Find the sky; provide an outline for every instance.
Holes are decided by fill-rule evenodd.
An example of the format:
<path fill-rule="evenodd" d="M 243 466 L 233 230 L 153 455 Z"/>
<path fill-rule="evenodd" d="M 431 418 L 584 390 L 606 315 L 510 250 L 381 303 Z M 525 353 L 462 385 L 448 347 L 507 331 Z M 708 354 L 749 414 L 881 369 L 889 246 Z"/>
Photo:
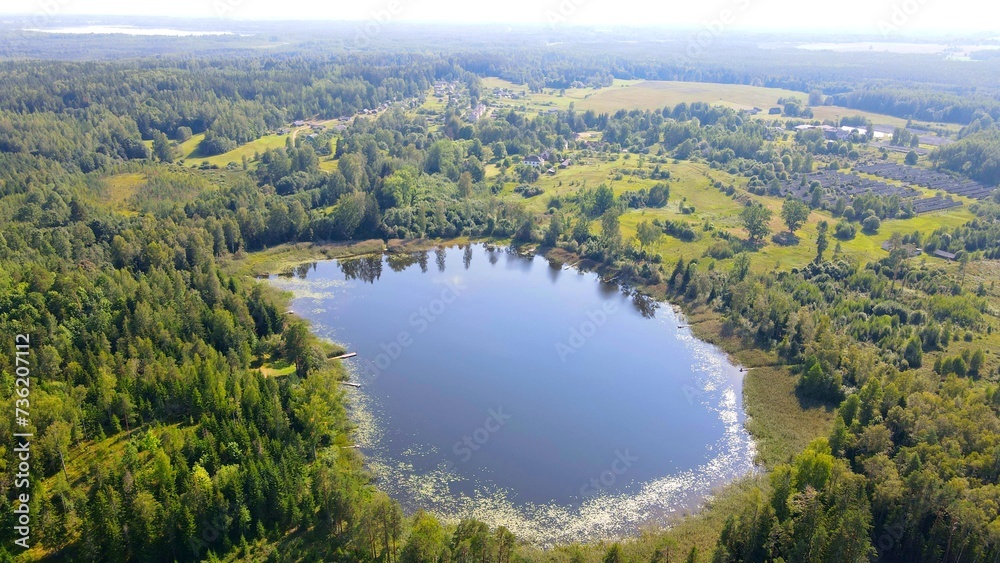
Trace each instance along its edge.
<path fill-rule="evenodd" d="M 932 33 L 983 32 L 1000 33 L 1000 3 L 989 0 L 838 0 L 821 2 L 809 0 L 506 0 L 496 2 L 469 0 L 45 0 L 0 0 L 0 13 L 33 15 L 36 21 L 44 21 L 44 15 L 123 15 L 225 18 L 251 20 L 372 20 L 381 22 L 509 23 L 571 25 L 630 25 L 702 28 L 714 33 L 763 30 L 800 31 L 822 31 L 889 36 Z"/>

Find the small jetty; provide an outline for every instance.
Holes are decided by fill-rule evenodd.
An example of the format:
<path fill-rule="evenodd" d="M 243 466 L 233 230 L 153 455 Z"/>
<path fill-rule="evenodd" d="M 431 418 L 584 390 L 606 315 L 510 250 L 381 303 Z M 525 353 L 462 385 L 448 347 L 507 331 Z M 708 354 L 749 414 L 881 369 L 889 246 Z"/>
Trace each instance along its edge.
<path fill-rule="evenodd" d="M 357 388 L 361 388 L 361 385 L 357 383 L 345 381 L 340 381 L 341 384 Z"/>
<path fill-rule="evenodd" d="M 677 325 L 677 328 L 681 329 L 685 328 L 689 328 L 693 325 L 687 324 L 680 324 L 682 325 Z"/>
<path fill-rule="evenodd" d="M 351 358 L 357 356 L 357 352 L 350 352 L 341 355 L 330 358 L 331 360 L 346 359 Z"/>

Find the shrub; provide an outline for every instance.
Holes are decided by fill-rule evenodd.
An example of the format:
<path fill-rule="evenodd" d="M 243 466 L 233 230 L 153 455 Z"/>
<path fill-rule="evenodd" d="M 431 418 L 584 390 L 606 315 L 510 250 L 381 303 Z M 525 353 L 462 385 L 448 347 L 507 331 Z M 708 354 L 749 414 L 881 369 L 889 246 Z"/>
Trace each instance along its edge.
<path fill-rule="evenodd" d="M 841 240 L 852 240 L 856 235 L 856 229 L 855 225 L 847 221 L 841 221 L 836 226 L 834 230 L 834 235 Z"/>
<path fill-rule="evenodd" d="M 529 198 L 541 195 L 545 191 L 541 188 L 532 186 L 524 185 L 520 185 L 514 189 L 514 192 L 519 194 L 525 198 Z"/>
<path fill-rule="evenodd" d="M 722 260 L 730 258 L 735 254 L 730 243 L 723 241 L 717 241 L 708 249 L 705 254 L 717 260 Z"/>
<path fill-rule="evenodd" d="M 863 220 L 862 225 L 864 232 L 868 234 L 876 234 L 881 226 L 881 223 L 878 217 L 872 215 L 867 217 Z"/>

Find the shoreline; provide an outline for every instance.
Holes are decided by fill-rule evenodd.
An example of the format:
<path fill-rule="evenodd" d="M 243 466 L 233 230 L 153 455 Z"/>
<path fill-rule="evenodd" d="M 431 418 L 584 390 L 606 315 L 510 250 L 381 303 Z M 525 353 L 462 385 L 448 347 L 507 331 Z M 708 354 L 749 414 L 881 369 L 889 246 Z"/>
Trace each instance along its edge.
<path fill-rule="evenodd" d="M 668 299 L 665 286 L 631 286 L 636 290 L 669 306 L 693 337 L 716 348 L 733 366 L 741 369 L 742 410 L 745 418 L 743 426 L 755 447 L 752 471 L 715 485 L 696 503 L 687 503 L 664 523 L 658 525 L 661 532 L 683 532 L 682 527 L 719 526 L 726 515 L 715 509 L 718 504 L 727 504 L 731 497 L 739 496 L 748 482 L 760 485 L 774 465 L 782 462 L 799 451 L 814 437 L 826 434 L 832 425 L 832 416 L 822 416 L 821 409 L 792 409 L 791 417 L 802 416 L 813 419 L 812 431 L 804 431 L 795 425 L 787 426 L 789 405 L 774 400 L 774 390 L 794 398 L 794 377 L 776 356 L 752 347 L 727 331 L 721 314 L 704 306 L 695 307 Z M 257 277 L 294 274 L 294 267 L 318 261 L 354 258 L 373 255 L 424 251 L 443 246 L 455 246 L 473 243 L 492 245 L 510 245 L 510 240 L 457 238 L 440 240 L 430 239 L 392 240 L 386 243 L 380 240 L 362 241 L 354 243 L 301 243 L 280 246 L 249 255 L 256 257 L 251 270 L 242 272 Z M 563 249 L 531 245 L 531 254 L 562 265 L 570 264 L 578 271 L 602 273 L 601 265 Z M 291 295 L 268 285 L 280 294 L 287 308 Z M 548 549 L 563 543 L 535 545 Z M 246 257 L 233 261 L 246 267 Z M 620 539 L 632 539 L 639 534 L 628 534 Z M 782 431 L 782 426 L 799 430 L 791 432 Z"/>

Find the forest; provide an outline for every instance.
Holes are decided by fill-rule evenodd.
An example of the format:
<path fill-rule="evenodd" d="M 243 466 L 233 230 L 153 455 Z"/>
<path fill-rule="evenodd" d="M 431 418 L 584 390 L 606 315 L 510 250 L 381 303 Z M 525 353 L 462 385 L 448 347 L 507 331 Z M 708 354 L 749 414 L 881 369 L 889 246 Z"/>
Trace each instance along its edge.
<path fill-rule="evenodd" d="M 969 272 L 1000 260 L 1000 191 L 966 206 L 971 218 L 958 225 L 893 232 L 887 251 L 861 261 L 843 249 L 858 232 L 876 234 L 883 224 L 915 215 L 897 196 L 825 197 L 832 186 L 806 185 L 809 173 L 889 157 L 862 135 L 835 140 L 795 128 L 804 118 L 751 119 L 748 112 L 702 102 L 604 113 L 567 108 L 538 114 L 504 107 L 475 122 L 465 117 L 486 95 L 481 79 L 501 76 L 534 91 L 582 84 L 597 89 L 628 77 L 752 84 L 761 74 L 708 63 L 680 67 L 623 52 L 619 57 L 510 49 L 496 45 L 475 51 L 463 47 L 437 54 L 418 48 L 347 56 L 332 48 L 314 52 L 60 60 L 0 59 L 0 323 L 4 334 L 32 334 L 38 382 L 31 395 L 36 473 L 31 481 L 32 551 L 13 551 L 12 418 L 0 418 L 0 560 L 162 561 L 319 560 L 428 562 L 595 561 L 976 561 L 1000 558 L 1000 372 L 992 337 L 998 326 L 997 287 L 968 281 Z M 421 511 L 408 515 L 373 483 L 354 444 L 341 381 L 350 375 L 330 358 L 342 352 L 288 314 L 286 298 L 240 269 L 252 257 L 294 242 L 341 248 L 354 243 L 427 240 L 487 240 L 561 253 L 649 294 L 713 315 L 742 346 L 770 355 L 793 375 L 799 398 L 832 412 L 832 430 L 786 458 L 770 460 L 707 545 L 690 547 L 666 528 L 616 542 L 540 549 L 472 518 L 451 524 Z M 995 92 L 969 96 L 911 80 L 914 67 L 896 69 L 897 84 L 838 92 L 853 76 L 819 78 L 795 59 L 769 72 L 760 85 L 826 93 L 844 107 L 963 126 L 955 142 L 930 151 L 920 164 L 995 187 L 1000 180 L 1000 111 Z M 671 167 L 696 162 L 711 174 L 710 192 L 739 206 L 739 224 L 728 229 L 689 219 L 698 209 L 679 198 Z M 578 186 L 569 193 L 545 194 L 538 177 L 570 158 L 605 162 L 621 178 L 649 183 L 616 194 L 607 181 Z M 808 246 L 809 260 L 800 267 L 755 269 L 762 249 L 779 245 L 772 217 L 795 237 L 811 213 L 830 214 Z M 227 153 L 301 120 L 332 120 L 349 117 L 342 128 L 294 136 L 225 167 L 198 164 L 201 158 Z M 468 97 L 433 114 L 393 105 L 369 118 L 356 115 L 389 102 L 425 101 L 439 80 L 459 84 Z M 622 233 L 627 212 L 678 205 L 677 219 L 641 222 L 633 239 Z M 705 255 L 665 256 L 650 249 L 661 239 L 713 241 Z M 13 411 L 16 359 L 6 347 L 0 353 L 4 404 Z M 953 253 L 955 262 L 913 260 L 907 246 Z M 294 367 L 286 377 L 267 377 L 260 366 L 279 358 Z M 181 162 L 179 144 L 204 133 L 195 158 Z M 541 171 L 525 161 L 540 152 L 547 155 Z M 797 184 L 807 197 L 795 198 L 784 186 Z"/>

